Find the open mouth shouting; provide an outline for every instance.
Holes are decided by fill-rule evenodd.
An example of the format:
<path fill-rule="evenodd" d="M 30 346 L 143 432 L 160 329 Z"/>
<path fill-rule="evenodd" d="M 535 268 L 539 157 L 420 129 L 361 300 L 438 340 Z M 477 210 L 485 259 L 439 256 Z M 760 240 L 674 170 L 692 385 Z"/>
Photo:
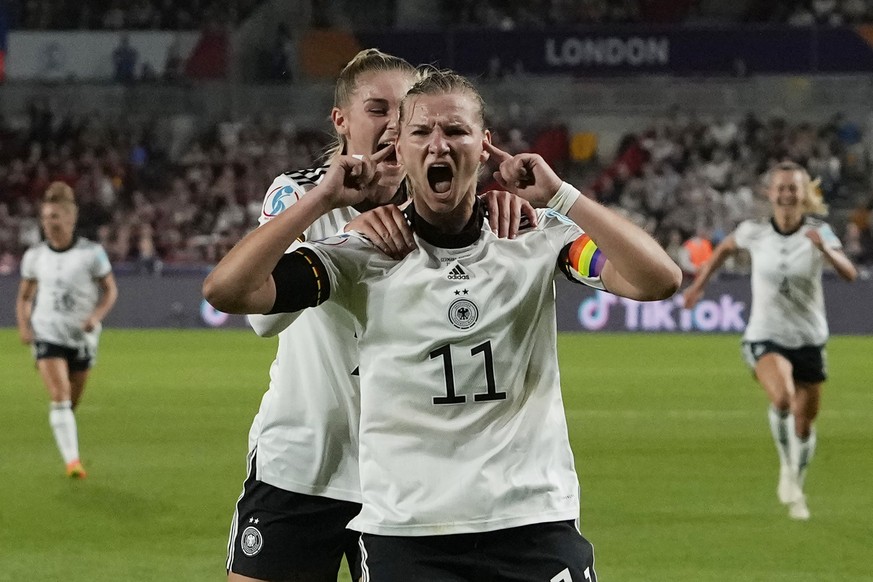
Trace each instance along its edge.
<path fill-rule="evenodd" d="M 427 172 L 427 180 L 432 191 L 442 194 L 447 192 L 451 189 L 454 176 L 454 170 L 446 163 L 437 162 L 428 167 Z"/>

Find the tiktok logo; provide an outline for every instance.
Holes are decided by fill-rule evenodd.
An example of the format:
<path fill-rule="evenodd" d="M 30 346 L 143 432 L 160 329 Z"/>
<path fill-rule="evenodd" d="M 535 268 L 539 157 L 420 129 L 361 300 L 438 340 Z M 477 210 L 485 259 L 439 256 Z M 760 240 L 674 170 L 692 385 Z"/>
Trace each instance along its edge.
<path fill-rule="evenodd" d="M 590 330 L 603 330 L 622 309 L 623 325 L 618 327 L 631 331 L 706 331 L 739 332 L 745 329 L 746 323 L 742 315 L 746 307 L 745 302 L 739 301 L 724 293 L 718 300 L 701 300 L 692 310 L 684 309 L 682 296 L 678 295 L 666 300 L 653 302 L 640 302 L 598 291 L 595 295 L 581 302 L 578 309 L 578 319 L 583 328 Z"/>

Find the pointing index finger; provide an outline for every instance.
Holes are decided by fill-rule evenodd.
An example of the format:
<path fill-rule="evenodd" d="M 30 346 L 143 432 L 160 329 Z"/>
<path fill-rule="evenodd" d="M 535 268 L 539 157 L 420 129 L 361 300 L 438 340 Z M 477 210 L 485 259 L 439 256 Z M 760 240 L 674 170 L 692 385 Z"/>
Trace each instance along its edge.
<path fill-rule="evenodd" d="M 377 164 L 385 160 L 390 154 L 394 152 L 394 145 L 392 144 L 384 148 L 379 150 L 370 156 L 371 161 L 376 164 Z"/>
<path fill-rule="evenodd" d="M 508 160 L 511 160 L 513 156 L 497 147 L 488 141 L 484 141 L 484 146 L 487 151 L 495 157 L 497 162 L 501 163 Z"/>

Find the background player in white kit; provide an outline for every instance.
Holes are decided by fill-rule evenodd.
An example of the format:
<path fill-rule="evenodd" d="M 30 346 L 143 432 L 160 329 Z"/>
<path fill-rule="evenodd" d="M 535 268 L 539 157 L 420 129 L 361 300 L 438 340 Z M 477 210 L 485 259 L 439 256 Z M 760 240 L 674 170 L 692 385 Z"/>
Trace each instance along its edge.
<path fill-rule="evenodd" d="M 770 399 L 768 411 L 769 423 L 780 461 L 780 475 L 777 491 L 780 501 L 789 506 L 789 516 L 805 521 L 810 515 L 803 490 L 804 479 L 816 445 L 816 434 L 813 424 L 819 409 L 821 387 L 826 378 L 825 345 L 829 335 L 821 281 L 823 264 L 828 262 L 842 278 L 851 281 L 857 277 L 856 269 L 842 251 L 842 245 L 828 224 L 811 214 L 823 215 L 827 209 L 805 169 L 793 162 L 782 162 L 773 167 L 765 176 L 765 189 L 772 208 L 772 218 L 745 221 L 715 248 L 713 255 L 684 293 L 685 307 L 691 309 L 702 296 L 707 282 L 728 257 L 740 249 L 748 249 L 752 260 L 752 306 L 748 324 L 743 335 L 743 355 Z"/>
<path fill-rule="evenodd" d="M 336 580 L 341 558 L 345 554 L 354 580 L 359 577 L 357 534 L 345 527 L 360 509 L 357 436 L 359 412 L 358 359 L 353 319 L 336 305 L 328 304 L 300 314 L 296 322 L 288 314 L 251 316 L 250 322 L 260 335 L 279 335 L 279 346 L 270 373 L 270 385 L 250 431 L 249 474 L 236 507 L 228 547 L 229 580 Z M 394 141 L 399 103 L 418 76 L 417 70 L 404 60 L 370 48 L 359 53 L 346 66 L 337 80 L 332 118 L 338 141 L 333 153 L 359 156 L 372 153 Z M 378 204 L 386 205 L 375 220 L 357 223 L 384 251 L 396 254 L 409 250 L 402 236 L 413 237 L 402 216 L 392 203 L 405 202 L 405 190 L 400 187 L 405 174 L 392 155 L 380 165 L 380 189 L 362 205 L 337 208 L 319 218 L 301 234 L 300 240 L 316 240 L 337 234 L 365 208 Z M 260 221 L 262 226 L 307 196 L 321 196 L 326 166 L 286 173 L 276 178 L 266 194 Z M 520 201 L 492 197 L 492 216 L 510 221 L 502 234 L 507 237 L 519 222 Z"/>
<path fill-rule="evenodd" d="M 360 463 L 364 508 L 349 526 L 365 532 L 361 540 L 364 580 L 544 580 L 595 580 L 592 548 L 573 525 L 579 512 L 578 484 L 568 440 L 558 377 L 553 276 L 560 270 L 574 280 L 640 300 L 668 298 L 680 284 L 681 273 L 655 241 L 638 228 L 564 184 L 538 155 L 521 154 L 513 158 L 488 144 L 481 97 L 463 77 L 443 72 L 428 76 L 414 86 L 403 102 L 396 154 L 406 168 L 414 203 L 406 210 L 416 236 L 416 249 L 400 261 L 379 253 L 367 239 L 353 234 L 307 244 L 285 257 L 286 246 L 323 213 L 363 200 L 377 180 L 376 165 L 384 153 L 360 160 L 344 156 L 334 161 L 323 181 L 335 186 L 322 196 L 308 196 L 280 217 L 249 235 L 222 260 L 203 285 L 206 297 L 221 310 L 236 312 L 294 311 L 329 300 L 353 313 L 360 326 L 361 396 Z M 484 205 L 475 196 L 477 172 L 492 153 L 500 162 L 501 182 L 538 206 L 550 205 L 558 211 L 541 212 L 538 226 L 512 239 L 498 239 L 484 223 Z M 558 212 L 567 214 L 586 228 L 587 234 Z"/>
<path fill-rule="evenodd" d="M 27 250 L 22 259 L 20 284 L 16 304 L 18 331 L 22 343 L 32 345 L 39 372 L 51 399 L 49 421 L 68 476 L 81 479 L 87 474 L 80 461 L 76 420 L 73 412 L 83 393 L 91 366 L 95 361 L 102 321 L 112 308 L 117 298 L 117 287 L 106 252 L 99 244 L 75 235 L 77 208 L 72 190 L 66 183 L 54 182 L 48 187 L 40 208 L 40 218 L 45 240 Z"/>

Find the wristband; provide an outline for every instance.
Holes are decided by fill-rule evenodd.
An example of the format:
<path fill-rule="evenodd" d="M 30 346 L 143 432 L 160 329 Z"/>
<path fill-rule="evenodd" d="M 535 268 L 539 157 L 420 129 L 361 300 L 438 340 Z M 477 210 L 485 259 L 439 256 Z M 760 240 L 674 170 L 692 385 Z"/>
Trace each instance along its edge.
<path fill-rule="evenodd" d="M 548 207 L 563 215 L 567 215 L 570 209 L 581 194 L 577 189 L 567 182 L 562 183 L 555 195 L 551 198 L 547 204 Z"/>

